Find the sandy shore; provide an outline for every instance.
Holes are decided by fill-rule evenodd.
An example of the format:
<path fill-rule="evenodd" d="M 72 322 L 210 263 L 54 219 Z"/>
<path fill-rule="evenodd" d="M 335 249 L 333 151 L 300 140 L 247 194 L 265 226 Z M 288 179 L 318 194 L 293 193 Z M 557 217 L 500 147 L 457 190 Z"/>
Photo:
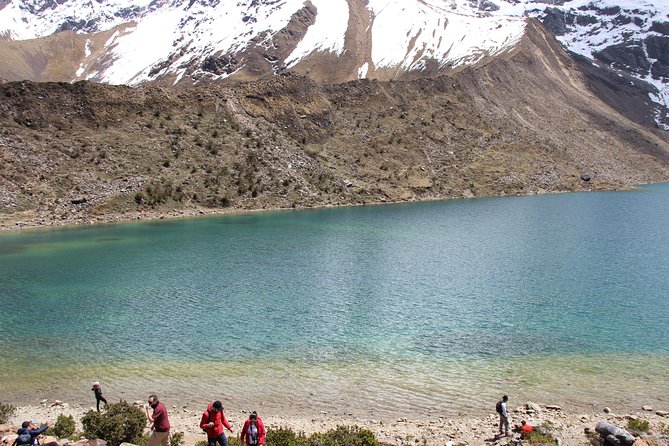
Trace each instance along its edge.
<path fill-rule="evenodd" d="M 512 443 L 512 438 L 505 438 L 495 441 L 497 430 L 498 417 L 495 413 L 479 416 L 462 416 L 457 418 L 411 419 L 403 418 L 392 420 L 366 419 L 335 415 L 321 412 L 305 416 L 285 416 L 273 413 L 259 413 L 268 427 L 289 427 L 295 431 L 304 433 L 323 432 L 341 425 L 356 426 L 372 430 L 380 441 L 394 445 L 444 445 L 450 441 L 472 445 L 479 445 L 495 443 L 502 444 Z M 636 413 L 617 413 L 614 407 L 607 414 L 604 407 L 599 413 L 568 413 L 556 406 L 541 406 L 538 412 L 528 411 L 524 405 L 513 408 L 511 424 L 519 423 L 523 419 L 534 425 L 553 425 L 552 432 L 562 445 L 570 446 L 589 444 L 584 432 L 588 428 L 593 429 L 598 421 L 608 421 L 624 428 L 631 417 L 649 421 L 653 432 L 665 431 L 669 425 L 669 415 L 662 408 L 640 407 Z M 58 403 L 47 400 L 38 405 L 20 406 L 9 422 L 14 427 L 6 426 L 6 431 L 16 428 L 24 419 L 37 422 L 54 421 L 61 414 L 73 416 L 78 421 L 85 412 L 95 408 L 81 404 Z M 204 408 L 168 406 L 169 416 L 173 431 L 184 431 L 187 446 L 205 438 L 199 427 L 199 421 Z M 244 412 L 229 411 L 225 414 L 238 432 L 247 416 Z"/>

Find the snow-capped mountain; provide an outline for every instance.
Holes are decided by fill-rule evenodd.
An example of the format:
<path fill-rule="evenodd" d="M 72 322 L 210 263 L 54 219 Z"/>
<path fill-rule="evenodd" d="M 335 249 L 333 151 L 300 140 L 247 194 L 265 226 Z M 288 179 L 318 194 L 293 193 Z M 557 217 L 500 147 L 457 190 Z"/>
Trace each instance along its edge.
<path fill-rule="evenodd" d="M 15 40 L 33 39 L 66 30 L 90 34 L 84 57 L 77 72 L 77 78 L 119 84 L 136 84 L 170 75 L 176 84 L 186 75 L 196 81 L 203 78 L 225 78 L 245 68 L 260 72 L 290 69 L 316 54 L 337 56 L 350 55 L 359 46 L 354 75 L 362 78 L 372 70 L 422 70 L 428 60 L 437 60 L 440 67 L 471 64 L 509 48 L 523 35 L 525 19 L 516 17 L 483 17 L 464 13 L 442 1 L 370 0 L 366 5 L 354 0 L 232 0 L 114 0 L 110 1 L 76 0 L 63 1 L 13 0 L 0 11 L 0 29 L 7 38 Z M 115 30 L 101 42 L 94 37 L 108 30 Z M 263 60 L 257 61 L 258 52 Z"/>
<path fill-rule="evenodd" d="M 669 1 L 627 0 L 573 0 L 564 2 L 557 0 L 555 5 L 536 3 L 525 4 L 522 8 L 525 14 L 537 17 L 550 29 L 569 51 L 588 58 L 596 65 L 609 68 L 621 74 L 626 74 L 652 85 L 656 90 L 649 93 L 650 99 L 662 107 L 656 110 L 656 123 L 669 131 Z M 505 9 L 505 15 L 513 12 L 509 9 Z"/>
<path fill-rule="evenodd" d="M 587 58 L 595 64 L 652 84 L 648 96 L 659 106 L 655 111 L 658 124 L 669 125 L 669 2 L 652 2 L 644 0 L 395 0 L 0 0 L 0 35 L 10 42 L 47 39 L 36 48 L 18 50 L 33 72 L 42 69 L 34 78 L 56 80 L 88 80 L 116 84 L 139 84 L 150 80 L 169 84 L 190 84 L 232 77 L 244 79 L 292 70 L 326 82 L 338 82 L 363 77 L 386 79 L 398 77 L 428 75 L 475 65 L 512 50 L 523 37 L 529 17 L 539 18 L 570 51 Z M 44 62 L 46 51 L 57 51 L 58 64 Z M 14 72 L 13 77 L 20 78 L 22 73 Z"/>

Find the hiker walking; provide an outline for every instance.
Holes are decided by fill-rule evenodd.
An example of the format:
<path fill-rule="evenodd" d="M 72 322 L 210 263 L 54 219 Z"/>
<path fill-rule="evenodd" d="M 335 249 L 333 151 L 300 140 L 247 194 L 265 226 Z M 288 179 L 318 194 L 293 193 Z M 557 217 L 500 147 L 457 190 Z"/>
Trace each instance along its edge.
<path fill-rule="evenodd" d="M 228 440 L 224 433 L 224 427 L 234 434 L 234 430 L 226 418 L 225 415 L 222 403 L 218 400 L 209 404 L 206 411 L 202 415 L 200 426 L 207 434 L 207 440 L 208 446 L 215 446 L 217 442 L 222 446 L 228 446 Z"/>
<path fill-rule="evenodd" d="M 260 417 L 258 417 L 257 412 L 253 411 L 249 416 L 249 418 L 245 421 L 244 426 L 240 434 L 241 443 L 249 446 L 263 446 L 265 443 L 265 439 L 266 433 L 264 425 Z"/>
<path fill-rule="evenodd" d="M 100 411 L 100 401 L 104 402 L 105 406 L 106 407 L 108 403 L 106 399 L 102 396 L 102 391 L 100 385 L 101 384 L 97 381 L 93 382 L 91 391 L 92 390 L 94 392 L 96 400 L 96 409 L 99 413 Z"/>
<path fill-rule="evenodd" d="M 147 417 L 152 424 L 151 429 L 153 431 L 148 441 L 148 446 L 169 446 L 169 439 L 170 423 L 169 423 L 167 410 L 164 404 L 158 400 L 158 398 L 155 394 L 149 395 L 148 402 L 149 406 L 153 409 L 153 413 L 151 415 L 147 406 L 146 413 Z"/>
<path fill-rule="evenodd" d="M 499 426 L 499 434 L 509 436 L 509 419 L 508 415 L 507 406 L 508 396 L 504 395 L 501 400 L 498 401 L 496 405 L 496 410 L 500 417 Z"/>

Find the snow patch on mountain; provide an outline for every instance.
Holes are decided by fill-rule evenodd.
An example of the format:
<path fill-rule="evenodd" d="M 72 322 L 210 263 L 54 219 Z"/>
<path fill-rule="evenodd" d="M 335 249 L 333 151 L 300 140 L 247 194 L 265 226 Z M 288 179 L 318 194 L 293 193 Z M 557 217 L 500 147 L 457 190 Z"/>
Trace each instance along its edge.
<path fill-rule="evenodd" d="M 525 19 L 513 17 L 480 17 L 457 13 L 435 3 L 408 2 L 401 0 L 370 0 L 369 5 L 374 17 L 372 33 L 373 37 L 372 59 L 376 66 L 386 68 L 397 67 L 408 70 L 423 69 L 426 58 L 433 58 L 439 61 L 440 68 L 474 64 L 487 55 L 495 54 L 512 47 L 523 35 L 525 27 Z"/>
<path fill-rule="evenodd" d="M 221 78 L 234 74 L 231 70 L 244 65 L 244 60 L 236 60 L 223 72 L 211 73 L 191 68 L 207 58 L 239 54 L 252 45 L 271 45 L 272 37 L 287 26 L 293 16 L 308 4 L 303 0 L 245 0 L 233 1 L 211 0 L 112 0 L 100 3 L 86 0 L 70 0 L 61 4 L 54 2 L 46 6 L 37 0 L 14 0 L 0 14 L 0 31 L 6 30 L 13 39 L 25 39 L 45 36 L 62 29 L 70 29 L 80 32 L 98 32 L 120 27 L 107 44 L 109 51 L 102 64 L 83 63 L 80 67 L 95 66 L 94 70 L 79 69 L 80 78 L 116 84 L 138 84 L 170 73 L 180 77 L 186 75 Z M 444 0 L 369 0 L 367 7 L 372 17 L 371 64 L 358 72 L 362 78 L 373 68 L 396 68 L 400 70 L 422 70 L 428 60 L 436 60 L 440 68 L 475 63 L 482 58 L 510 48 L 522 37 L 525 24 L 524 18 L 498 17 L 483 17 L 468 2 L 460 6 Z M 350 17 L 349 0 L 310 0 L 316 11 L 315 20 L 285 60 L 276 62 L 290 69 L 316 52 L 340 55 L 344 53 Z"/>
<path fill-rule="evenodd" d="M 285 62 L 287 67 L 291 68 L 314 51 L 319 51 L 340 54 L 344 51 L 345 35 L 348 28 L 349 14 L 349 6 L 347 0 L 311 0 L 312 4 L 316 7 L 318 11 L 314 25 L 310 26 L 306 34 Z"/>
<path fill-rule="evenodd" d="M 495 0 L 500 7 L 491 14 L 498 15 L 522 15 L 539 18 L 553 31 L 557 38 L 568 50 L 586 57 L 594 63 L 609 67 L 649 83 L 657 89 L 657 94 L 650 94 L 650 99 L 660 106 L 656 111 L 656 123 L 662 128 L 669 131 L 669 1 L 627 0 L 558 0 L 554 1 L 514 0 Z"/>
<path fill-rule="evenodd" d="M 15 40 L 23 40 L 46 36 L 58 31 L 66 30 L 77 24 L 77 30 L 88 32 L 95 32 L 110 29 L 117 25 L 140 17 L 151 9 L 150 5 L 156 0 L 107 0 L 103 2 L 74 0 L 59 2 L 55 2 L 40 0 L 12 0 L 0 13 L 0 30 L 7 31 L 10 39 Z"/>

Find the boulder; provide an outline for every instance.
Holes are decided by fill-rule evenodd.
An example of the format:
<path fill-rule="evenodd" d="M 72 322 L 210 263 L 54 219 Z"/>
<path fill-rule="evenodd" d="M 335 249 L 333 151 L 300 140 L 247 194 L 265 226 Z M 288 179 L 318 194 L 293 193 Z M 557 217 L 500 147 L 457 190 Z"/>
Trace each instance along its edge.
<path fill-rule="evenodd" d="M 664 411 L 659 410 L 655 412 L 657 416 L 665 417 L 669 416 L 669 412 L 665 411 Z"/>
<path fill-rule="evenodd" d="M 630 446 L 635 443 L 636 438 L 629 432 L 617 426 L 607 422 L 599 422 L 595 428 L 596 432 L 599 433 L 606 445 L 621 446 Z"/>
<path fill-rule="evenodd" d="M 669 35 L 669 22 L 665 22 L 653 21 L 652 26 L 651 24 L 650 30 L 664 35 Z"/>
<path fill-rule="evenodd" d="M 609 46 L 600 51 L 593 52 L 593 56 L 598 60 L 617 69 L 624 69 L 640 75 L 647 75 L 650 71 L 651 64 L 646 55 L 644 50 L 643 41 L 635 39 L 622 43 Z"/>
<path fill-rule="evenodd" d="M 642 408 L 642 410 L 647 411 L 651 411 L 652 413 L 653 409 L 652 406 L 647 405 L 643 405 Z"/>
<path fill-rule="evenodd" d="M 530 410 L 535 412 L 533 413 L 537 413 L 541 412 L 541 409 L 539 405 L 535 403 L 531 402 L 527 402 L 525 406 L 526 410 L 530 411 Z"/>
<path fill-rule="evenodd" d="M 646 48 L 648 53 L 648 57 L 654 59 L 663 64 L 669 64 L 669 36 L 658 36 L 650 35 L 645 40 Z"/>

